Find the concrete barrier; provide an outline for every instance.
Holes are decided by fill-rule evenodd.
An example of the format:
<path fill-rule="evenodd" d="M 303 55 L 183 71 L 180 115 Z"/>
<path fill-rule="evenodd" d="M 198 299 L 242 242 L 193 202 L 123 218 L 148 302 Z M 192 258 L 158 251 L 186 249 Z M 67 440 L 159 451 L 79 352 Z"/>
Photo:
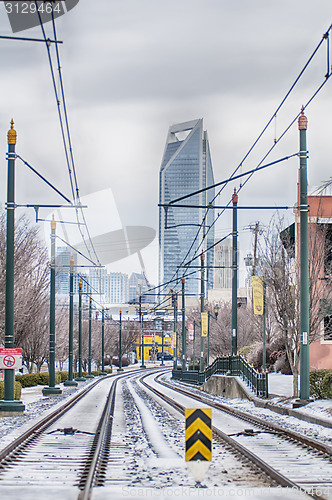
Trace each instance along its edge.
<path fill-rule="evenodd" d="M 214 395 L 219 395 L 228 398 L 233 398 L 250 399 L 244 388 L 242 386 L 237 378 L 237 377 L 222 375 L 212 375 L 210 379 L 203 384 L 201 388 L 204 391 Z"/>

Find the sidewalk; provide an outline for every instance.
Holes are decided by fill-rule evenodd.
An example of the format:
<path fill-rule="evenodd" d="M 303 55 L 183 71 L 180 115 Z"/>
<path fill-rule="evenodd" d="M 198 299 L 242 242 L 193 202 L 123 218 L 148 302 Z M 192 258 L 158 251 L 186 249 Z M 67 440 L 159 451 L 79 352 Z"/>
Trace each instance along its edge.
<path fill-rule="evenodd" d="M 320 400 L 314 400 L 306 405 L 296 409 L 293 409 L 293 404 L 296 399 L 292 397 L 293 391 L 293 375 L 285 375 L 278 373 L 269 373 L 268 378 L 269 394 L 270 400 L 265 402 L 264 406 L 274 411 L 291 415 L 302 420 L 332 428 L 332 400 L 328 399 Z"/>

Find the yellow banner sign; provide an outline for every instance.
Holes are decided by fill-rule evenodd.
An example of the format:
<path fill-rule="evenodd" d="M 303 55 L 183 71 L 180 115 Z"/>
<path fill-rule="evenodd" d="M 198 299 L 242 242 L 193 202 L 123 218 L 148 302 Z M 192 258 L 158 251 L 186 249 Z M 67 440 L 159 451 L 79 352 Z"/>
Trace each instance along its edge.
<path fill-rule="evenodd" d="M 173 349 L 175 349 L 177 344 L 177 333 L 175 332 L 173 332 Z"/>
<path fill-rule="evenodd" d="M 264 311 L 264 304 L 263 283 L 263 277 L 261 276 L 252 276 L 252 286 L 253 300 L 253 304 L 254 314 L 257 315 L 262 315 Z"/>
<path fill-rule="evenodd" d="M 208 334 L 208 313 L 205 312 L 201 313 L 201 333 L 203 337 L 206 337 Z"/>

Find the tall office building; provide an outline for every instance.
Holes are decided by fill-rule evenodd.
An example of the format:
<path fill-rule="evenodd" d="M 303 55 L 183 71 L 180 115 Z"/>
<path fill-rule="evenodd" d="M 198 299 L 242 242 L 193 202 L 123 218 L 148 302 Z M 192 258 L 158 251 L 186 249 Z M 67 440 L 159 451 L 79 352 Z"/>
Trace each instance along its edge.
<path fill-rule="evenodd" d="M 233 257 L 232 250 L 232 238 L 228 238 L 216 244 L 215 249 L 215 259 L 214 282 L 214 288 L 226 288 L 228 289 L 232 288 L 232 261 Z"/>
<path fill-rule="evenodd" d="M 203 130 L 203 120 L 199 119 L 174 125 L 169 128 L 165 149 L 160 170 L 160 187 L 159 200 L 161 204 L 166 204 L 180 197 L 214 184 L 214 178 L 207 132 Z M 159 284 L 167 283 L 176 276 L 181 277 L 184 269 L 179 269 L 180 264 L 190 261 L 197 252 L 201 254 L 202 246 L 198 251 L 204 232 L 206 236 L 203 246 L 204 251 L 214 244 L 214 226 L 209 229 L 214 219 L 213 210 L 209 210 L 205 218 L 206 210 L 200 205 L 206 205 L 214 198 L 214 188 L 186 199 L 183 203 L 194 206 L 189 208 L 177 208 L 169 207 L 166 212 L 161 206 L 159 214 Z M 190 267 L 187 274 L 197 271 L 186 279 L 186 293 L 198 296 L 200 292 L 200 273 L 198 268 Z M 207 268 L 205 277 L 207 285 L 206 289 L 213 288 L 213 276 L 214 252 L 213 248 L 206 252 L 205 264 Z M 200 259 L 196 258 L 190 265 L 195 266 L 200 266 Z M 167 288 L 172 288 L 171 282 Z"/>
<path fill-rule="evenodd" d="M 68 301 L 69 299 L 70 275 L 70 262 L 72 255 L 74 260 L 75 267 L 77 262 L 77 257 L 75 251 L 73 256 L 73 253 L 71 249 L 67 246 L 63 247 L 58 247 L 56 250 L 56 285 L 57 293 L 68 296 Z"/>
<path fill-rule="evenodd" d="M 149 287 L 145 274 L 136 273 L 132 273 L 129 279 L 129 302 L 139 302 L 140 295 L 142 295 L 142 303 L 149 303 L 149 296 L 143 295 L 148 291 Z"/>
<path fill-rule="evenodd" d="M 112 304 L 123 304 L 128 302 L 129 298 L 129 282 L 128 275 L 123 273 L 117 272 L 111 272 L 109 275 L 110 293 L 110 297 L 109 302 Z"/>

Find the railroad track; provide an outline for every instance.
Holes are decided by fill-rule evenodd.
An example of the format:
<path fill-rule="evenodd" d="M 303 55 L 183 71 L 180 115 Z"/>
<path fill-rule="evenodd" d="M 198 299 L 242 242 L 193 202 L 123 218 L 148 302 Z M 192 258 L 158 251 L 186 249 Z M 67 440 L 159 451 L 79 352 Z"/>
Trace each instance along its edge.
<path fill-rule="evenodd" d="M 160 380 L 161 375 L 157 375 L 155 383 L 151 383 L 151 378 L 146 375 L 142 381 L 143 385 L 180 412 L 184 414 L 184 409 L 190 406 L 192 399 L 199 401 L 202 405 L 212 407 L 214 411 L 213 420 L 215 424 L 213 428 L 214 434 L 220 438 L 231 447 L 240 455 L 248 460 L 272 478 L 278 485 L 299 490 L 304 492 L 315 499 L 332 498 L 332 482 L 331 478 L 332 468 L 332 448 L 325 444 L 256 417 L 219 403 L 213 402 L 202 395 L 193 394 L 190 390 L 172 385 Z M 180 403 L 178 395 L 175 402 L 174 394 L 180 394 L 184 397 Z M 243 428 L 243 422 L 250 423 L 252 428 Z"/>
<path fill-rule="evenodd" d="M 184 389 L 175 394 L 173 386 L 159 380 L 153 382 L 156 374 L 154 368 L 142 374 L 141 370 L 108 376 L 91 383 L 88 387 L 42 420 L 0 453 L 0 489 L 2 494 L 15 491 L 24 493 L 24 488 L 43 487 L 49 498 L 59 498 L 63 487 L 66 499 L 80 500 L 99 499 L 125 488 L 126 494 L 130 494 L 130 488 L 147 487 L 150 492 L 155 488 L 161 488 L 193 484 L 184 467 L 184 441 L 183 426 L 174 409 L 171 417 L 167 406 L 162 407 L 159 402 L 161 398 L 182 414 L 184 407 L 194 407 L 193 397 L 199 400 L 198 404 L 211 406 L 211 401 L 204 401 L 204 397 L 195 395 Z M 274 484 L 305 490 L 307 485 L 279 470 L 275 463 L 268 466 L 261 450 L 273 444 L 261 443 L 260 454 L 251 441 L 268 437 L 277 439 L 276 433 L 266 429 L 267 422 L 261 422 L 264 427 L 258 428 L 258 422 L 253 423 L 253 435 L 228 436 L 230 430 L 243 429 L 243 420 L 228 425 L 228 430 L 223 429 L 226 417 L 216 418 L 216 412 L 221 413 L 221 408 L 214 408 L 214 432 L 218 437 L 214 445 L 215 463 L 211 465 L 213 480 L 222 486 L 230 480 L 232 485 L 269 486 Z M 321 460 L 321 471 L 331 457 L 326 449 L 317 449 L 315 459 L 310 455 L 311 469 L 317 470 L 317 458 Z M 234 477 L 231 465 L 223 472 L 226 450 L 232 450 L 236 469 L 241 472 L 241 477 Z M 126 419 L 127 431 L 119 430 L 120 419 Z M 332 498 L 312 493 L 313 498 Z M 301 442 L 301 450 L 309 445 Z M 246 440 L 252 444 L 249 452 Z M 327 486 L 316 481 L 316 485 Z M 119 404 L 119 411 L 113 412 Z M 287 463 L 293 458 L 289 455 Z M 223 445 L 218 444 L 222 438 Z M 228 417 L 234 419 L 234 415 Z"/>
<path fill-rule="evenodd" d="M 70 498 L 81 500 L 90 498 L 93 487 L 103 484 L 110 446 L 116 387 L 118 380 L 132 375 L 141 370 L 136 370 L 119 375 L 111 375 L 96 380 L 61 406 L 34 425 L 0 452 L 0 488 L 17 488 L 29 486 L 43 486 L 49 489 L 63 487 L 72 489 L 69 493 Z"/>

